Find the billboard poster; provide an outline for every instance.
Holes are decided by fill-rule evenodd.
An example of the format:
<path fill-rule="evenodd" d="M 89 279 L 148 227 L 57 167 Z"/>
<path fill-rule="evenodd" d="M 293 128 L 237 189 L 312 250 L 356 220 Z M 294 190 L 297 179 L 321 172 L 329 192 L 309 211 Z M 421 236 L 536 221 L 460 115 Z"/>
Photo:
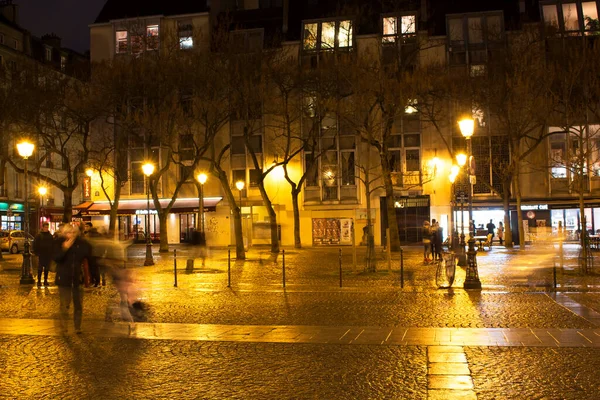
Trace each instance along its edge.
<path fill-rule="evenodd" d="M 327 218 L 313 218 L 312 223 L 313 245 L 352 245 L 352 226 L 353 220 L 351 219 Z"/>

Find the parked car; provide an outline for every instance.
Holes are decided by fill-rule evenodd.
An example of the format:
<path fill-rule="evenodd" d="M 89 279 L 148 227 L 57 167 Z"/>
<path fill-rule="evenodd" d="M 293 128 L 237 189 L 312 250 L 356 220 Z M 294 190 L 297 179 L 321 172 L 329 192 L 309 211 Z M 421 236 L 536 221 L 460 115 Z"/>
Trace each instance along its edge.
<path fill-rule="evenodd" d="M 15 254 L 19 252 L 24 250 L 25 241 L 26 233 L 20 230 L 13 230 L 9 231 L 0 231 L 0 249 L 3 251 L 10 251 L 10 253 Z M 28 234 L 30 244 L 32 244 L 33 240 L 34 239 L 32 235 Z"/>

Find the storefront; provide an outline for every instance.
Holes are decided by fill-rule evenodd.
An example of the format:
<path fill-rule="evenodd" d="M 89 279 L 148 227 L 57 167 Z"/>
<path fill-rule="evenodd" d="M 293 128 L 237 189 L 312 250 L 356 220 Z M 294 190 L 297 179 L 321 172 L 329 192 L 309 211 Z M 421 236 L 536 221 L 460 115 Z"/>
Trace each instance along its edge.
<path fill-rule="evenodd" d="M 0 212 L 1 230 L 23 230 L 24 226 L 24 203 L 0 202 Z"/>
<path fill-rule="evenodd" d="M 117 227 L 120 240 L 132 240 L 140 242 L 145 240 L 145 234 L 147 231 L 154 242 L 160 241 L 160 223 L 157 211 L 154 207 L 154 203 L 150 200 L 150 211 L 146 200 L 139 200 L 120 200 L 117 215 Z M 199 198 L 187 198 L 185 199 L 177 199 L 174 203 L 168 218 L 170 243 L 185 243 L 191 239 L 191 232 L 196 224 L 199 207 Z M 93 223 L 94 227 L 108 229 L 110 210 L 110 204 L 104 201 L 93 203 L 86 209 L 81 212 L 82 218 Z M 221 201 L 221 197 L 204 198 L 204 212 L 215 212 L 217 204 Z M 161 207 L 166 207 L 171 199 L 159 199 Z M 173 236 L 173 230 L 180 233 Z"/>

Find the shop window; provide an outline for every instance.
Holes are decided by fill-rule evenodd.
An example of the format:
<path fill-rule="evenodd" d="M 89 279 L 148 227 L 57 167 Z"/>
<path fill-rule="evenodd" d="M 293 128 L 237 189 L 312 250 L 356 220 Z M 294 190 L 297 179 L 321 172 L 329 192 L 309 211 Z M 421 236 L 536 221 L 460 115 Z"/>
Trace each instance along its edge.
<path fill-rule="evenodd" d="M 582 9 L 584 25 L 585 30 L 593 30 L 597 31 L 600 30 L 600 24 L 598 16 L 598 11 L 597 6 L 595 1 L 582 2 Z"/>
<path fill-rule="evenodd" d="M 550 136 L 550 156 L 549 154 L 551 165 L 551 176 L 554 178 L 566 178 L 567 176 L 566 160 L 567 144 L 566 140 L 566 136 L 563 132 L 563 134 L 555 134 Z M 554 130 L 563 130 L 558 128 L 554 128 Z"/>
<path fill-rule="evenodd" d="M 127 53 L 128 49 L 128 33 L 126 30 L 116 31 L 116 52 L 119 53 Z"/>

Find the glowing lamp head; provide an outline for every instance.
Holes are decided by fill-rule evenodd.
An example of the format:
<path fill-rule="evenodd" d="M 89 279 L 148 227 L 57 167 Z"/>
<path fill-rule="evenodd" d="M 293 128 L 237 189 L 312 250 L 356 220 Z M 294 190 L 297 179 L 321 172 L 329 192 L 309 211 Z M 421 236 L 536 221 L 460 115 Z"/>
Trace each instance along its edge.
<path fill-rule="evenodd" d="M 237 181 L 235 184 L 236 188 L 240 191 L 242 191 L 244 189 L 245 183 L 242 181 Z"/>
<path fill-rule="evenodd" d="M 456 179 L 457 175 L 453 173 L 452 172 L 449 176 L 449 181 L 452 183 L 454 183 Z"/>
<path fill-rule="evenodd" d="M 205 173 L 201 173 L 197 175 L 197 179 L 200 184 L 204 185 L 206 183 L 207 179 L 207 175 Z"/>
<path fill-rule="evenodd" d="M 146 163 L 142 165 L 142 167 L 143 173 L 147 176 L 149 176 L 153 174 L 155 168 L 154 164 L 150 163 Z"/>
<path fill-rule="evenodd" d="M 456 159 L 459 166 L 461 167 L 465 165 L 467 161 L 467 155 L 463 153 L 460 153 L 456 155 Z"/>
<path fill-rule="evenodd" d="M 456 165 L 452 165 L 451 170 L 451 175 L 453 175 L 457 176 L 460 170 L 460 167 Z"/>
<path fill-rule="evenodd" d="M 90 177 L 93 175 L 93 170 L 90 168 L 88 168 L 85 173 L 86 173 L 87 176 Z"/>
<path fill-rule="evenodd" d="M 47 188 L 42 186 L 38 188 L 38 192 L 41 196 L 45 196 L 47 193 Z"/>
<path fill-rule="evenodd" d="M 23 141 L 17 144 L 17 148 L 19 155 L 25 159 L 29 158 L 32 154 L 34 150 L 34 144 L 26 140 Z"/>
<path fill-rule="evenodd" d="M 474 120 L 471 118 L 466 118 L 459 121 L 458 122 L 459 126 L 462 136 L 466 138 L 466 139 L 470 139 L 474 132 Z"/>

